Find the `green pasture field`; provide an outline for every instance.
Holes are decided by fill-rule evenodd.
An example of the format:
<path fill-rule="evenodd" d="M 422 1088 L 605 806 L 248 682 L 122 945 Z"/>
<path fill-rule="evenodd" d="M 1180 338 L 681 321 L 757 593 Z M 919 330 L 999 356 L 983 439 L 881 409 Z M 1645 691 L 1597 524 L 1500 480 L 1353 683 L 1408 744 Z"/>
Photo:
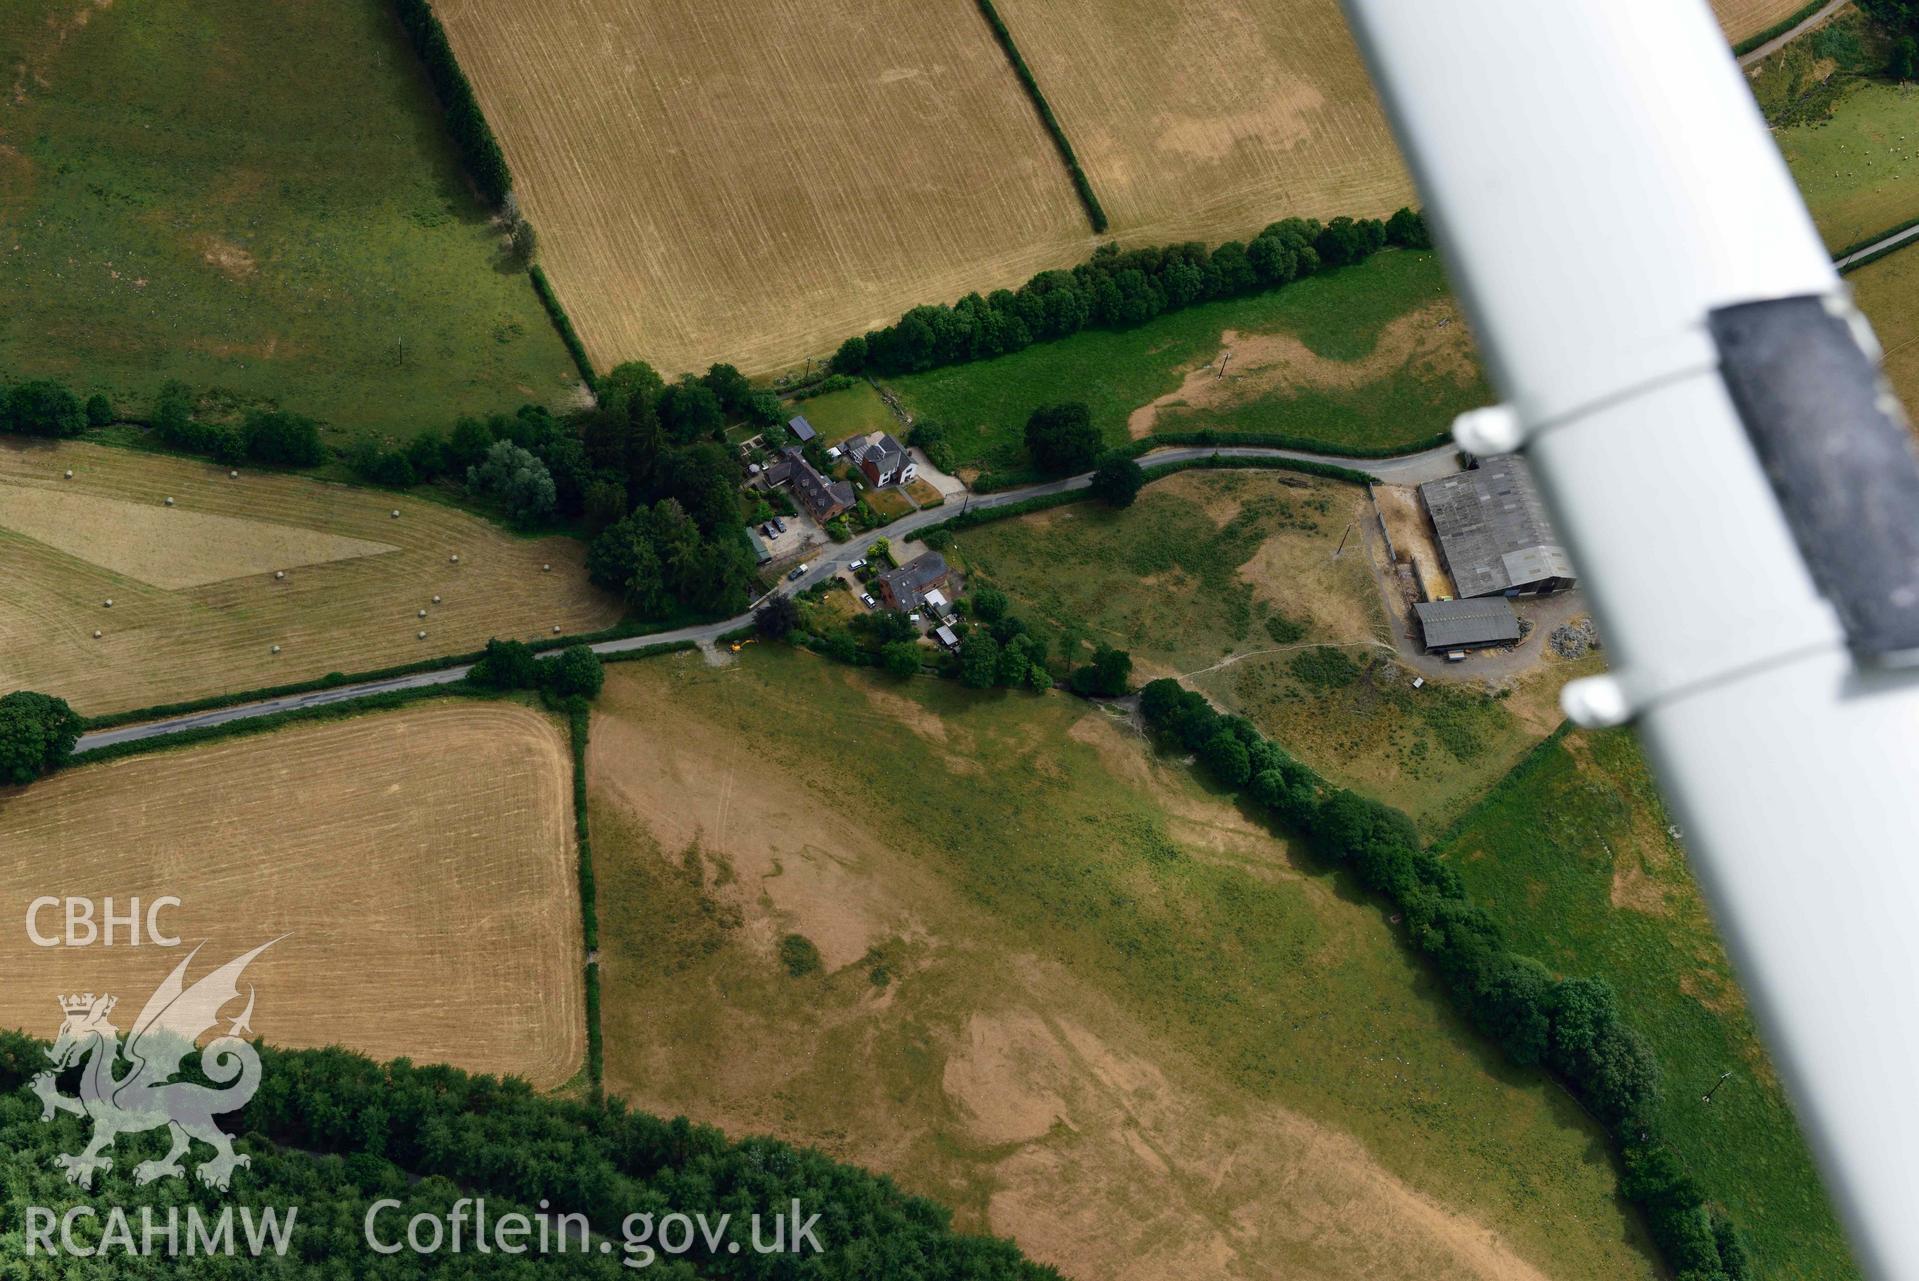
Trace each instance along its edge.
<path fill-rule="evenodd" d="M 961 462 L 993 468 L 1022 463 L 1024 421 L 1039 404 L 1072 400 L 1086 401 L 1103 436 L 1116 445 L 1128 439 L 1128 414 L 1180 386 L 1182 374 L 1216 355 L 1224 332 L 1292 335 L 1315 355 L 1337 362 L 1362 362 L 1372 353 L 1383 330 L 1397 318 L 1447 298 L 1447 285 L 1436 254 L 1390 250 L 1355 265 L 1249 297 L 1215 302 L 1165 315 L 1135 329 L 1089 331 L 998 358 L 887 380 L 916 418 L 942 423 Z M 1221 411 L 1163 414 L 1161 429 L 1196 428 L 1290 433 L 1323 443 L 1330 450 L 1391 448 L 1425 440 L 1444 430 L 1454 415 L 1491 398 L 1482 378 L 1434 377 L 1410 362 L 1381 371 L 1381 376 L 1353 387 L 1328 387 L 1265 395 Z"/>
<path fill-rule="evenodd" d="M 1664 1130 L 1711 1196 L 1724 1202 L 1755 1247 L 1762 1277 L 1847 1278 L 1859 1276 L 1773 1070 L 1636 743 L 1626 731 L 1592 734 L 1572 732 L 1543 745 L 1504 781 L 1437 847 L 1464 877 L 1475 901 L 1495 916 L 1513 948 L 1565 973 L 1603 976 L 1617 988 L 1626 1019 L 1650 1038 L 1664 1073 Z M 1700 1097 L 1728 1070 L 1732 1075 L 1705 1106 Z"/>
<path fill-rule="evenodd" d="M 10 88 L 0 99 L 0 375 L 59 377 L 84 394 L 107 392 L 123 414 L 144 415 L 157 388 L 172 378 L 243 404 L 270 402 L 325 421 L 336 443 L 362 433 L 403 438 L 466 414 L 510 410 L 522 402 L 561 403 L 578 377 L 524 273 L 501 256 L 497 235 L 457 165 L 429 87 L 385 0 L 265 5 L 234 0 L 148 0 L 111 6 L 55 0 L 18 0 L 0 8 L 0 46 Z"/>
<path fill-rule="evenodd" d="M 1919 216 L 1919 86 L 1857 80 L 1838 97 L 1829 120 L 1777 129 L 1774 135 L 1828 248 L 1835 252 L 1856 247 Z"/>

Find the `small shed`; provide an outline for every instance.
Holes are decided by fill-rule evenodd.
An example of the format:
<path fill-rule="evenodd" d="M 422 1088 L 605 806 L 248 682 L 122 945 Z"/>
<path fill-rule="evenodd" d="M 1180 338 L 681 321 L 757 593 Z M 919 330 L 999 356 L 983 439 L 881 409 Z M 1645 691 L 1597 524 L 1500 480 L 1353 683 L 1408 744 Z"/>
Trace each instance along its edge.
<path fill-rule="evenodd" d="M 942 625 L 935 629 L 934 634 L 937 641 L 944 647 L 948 649 L 956 649 L 959 644 L 958 638 L 950 626 Z"/>
<path fill-rule="evenodd" d="M 1422 629 L 1426 648 L 1429 654 L 1515 642 L 1520 638 L 1519 620 L 1507 598 L 1495 597 L 1417 603 L 1414 608 Z"/>
<path fill-rule="evenodd" d="M 817 432 L 804 416 L 795 416 L 789 420 L 789 428 L 796 440 L 802 444 L 810 443 L 817 438 Z"/>

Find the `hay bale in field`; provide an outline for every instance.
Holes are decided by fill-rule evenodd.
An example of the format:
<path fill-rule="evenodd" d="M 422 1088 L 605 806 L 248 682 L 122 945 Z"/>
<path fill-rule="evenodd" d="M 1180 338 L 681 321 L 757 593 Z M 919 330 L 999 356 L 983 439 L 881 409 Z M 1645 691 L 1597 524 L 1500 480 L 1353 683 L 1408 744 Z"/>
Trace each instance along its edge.
<path fill-rule="evenodd" d="M 441 596 L 436 594 L 431 599 L 434 605 L 440 604 L 442 599 Z"/>
<path fill-rule="evenodd" d="M 274 576 L 276 580 L 284 580 L 286 576 L 285 571 L 281 570 L 282 571 L 276 571 Z"/>
<path fill-rule="evenodd" d="M 400 511 L 397 509 L 392 509 L 389 517 L 397 519 L 400 515 Z"/>
<path fill-rule="evenodd" d="M 417 611 L 417 617 L 424 619 L 427 615 L 427 610 L 423 608 Z"/>
<path fill-rule="evenodd" d="M 171 496 L 167 496 L 164 500 L 164 504 L 169 507 L 175 506 L 175 499 Z"/>
<path fill-rule="evenodd" d="M 424 629 L 417 633 L 417 638 L 423 640 L 427 638 L 427 633 Z"/>
<path fill-rule="evenodd" d="M 104 607 L 109 608 L 113 606 L 114 602 L 112 598 L 106 598 L 103 603 Z"/>
<path fill-rule="evenodd" d="M 543 572 L 551 572 L 551 565 L 543 563 L 541 567 Z"/>
<path fill-rule="evenodd" d="M 73 479 L 74 473 L 71 468 L 65 470 L 64 475 L 66 479 Z"/>
<path fill-rule="evenodd" d="M 450 563 L 457 564 L 460 560 L 459 554 L 454 554 L 450 556 Z"/>
<path fill-rule="evenodd" d="M 273 644 L 270 651 L 273 654 L 279 654 L 282 648 L 279 644 Z"/>
<path fill-rule="evenodd" d="M 93 632 L 93 638 L 100 639 L 104 633 L 99 629 L 95 629 Z"/>

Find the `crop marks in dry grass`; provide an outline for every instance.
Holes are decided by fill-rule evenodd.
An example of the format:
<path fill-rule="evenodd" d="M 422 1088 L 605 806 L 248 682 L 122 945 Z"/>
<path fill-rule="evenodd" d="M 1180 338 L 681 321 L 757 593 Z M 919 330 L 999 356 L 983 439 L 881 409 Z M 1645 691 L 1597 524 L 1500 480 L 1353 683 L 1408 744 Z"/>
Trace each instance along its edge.
<path fill-rule="evenodd" d="M 1068 697 L 970 693 L 950 682 L 894 680 L 757 646 L 724 671 L 678 657 L 613 668 L 595 714 L 589 770 L 602 934 L 608 1086 L 639 1106 L 821 1147 L 954 1206 L 960 1226 L 1011 1235 L 1029 1255 L 1079 1276 L 1237 1281 L 1247 1277 L 1610 1279 L 1652 1275 L 1599 1136 L 1561 1092 L 1533 1075 L 1493 1065 L 1371 907 L 1352 902 L 1276 838 L 1105 714 Z M 780 951 L 793 933 L 815 944 L 826 972 L 792 977 Z"/>
<path fill-rule="evenodd" d="M 89 715 L 392 665 L 476 649 L 493 635 L 529 639 L 596 630 L 618 620 L 619 605 L 585 583 L 583 545 L 564 538 L 519 539 L 478 518 L 435 502 L 244 469 L 237 479 L 212 464 L 120 449 L 8 439 L 0 443 L 0 561 L 6 568 L 6 591 L 0 594 L 0 689 L 31 688 L 65 697 Z"/>
<path fill-rule="evenodd" d="M 159 920 L 188 947 L 207 940 L 192 977 L 284 933 L 247 973 L 259 996 L 252 1026 L 269 1042 L 294 1048 L 342 1044 L 377 1058 L 406 1056 L 480 1072 L 520 1074 L 541 1088 L 562 1084 L 577 1072 L 584 1047 L 581 934 L 572 838 L 570 755 L 564 734 L 551 718 L 521 706 L 456 701 L 74 769 L 24 789 L 0 789 L 0 895 L 11 927 L 0 933 L 0 1025 L 48 1036 L 58 1024 L 57 994 L 108 991 L 120 997 L 122 1028 L 186 952 L 144 946 L 43 949 L 31 944 L 22 927 L 27 903 L 43 895 L 150 902 L 167 894 L 182 900 Z M 56 913 L 47 912 L 39 925 L 57 934 Z"/>
<path fill-rule="evenodd" d="M 536 7 L 504 0 L 452 0 L 437 7 L 512 167 L 523 204 L 541 232 L 545 267 L 597 364 L 642 357 L 670 373 L 724 360 L 756 373 L 797 362 L 920 303 L 1008 285 L 1085 255 L 1091 235 L 1056 152 L 974 5 L 726 0 L 561 0 Z"/>

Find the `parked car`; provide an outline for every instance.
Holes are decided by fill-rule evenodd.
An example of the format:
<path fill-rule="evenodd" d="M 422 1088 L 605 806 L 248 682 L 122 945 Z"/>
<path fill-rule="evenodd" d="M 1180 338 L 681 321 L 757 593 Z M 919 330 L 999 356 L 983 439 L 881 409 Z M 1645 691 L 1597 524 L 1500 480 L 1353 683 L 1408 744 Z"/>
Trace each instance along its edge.
<path fill-rule="evenodd" d="M 786 527 L 782 518 L 775 516 L 772 522 L 776 534 L 784 534 L 786 531 Z"/>
<path fill-rule="evenodd" d="M 859 598 L 861 602 L 866 608 L 871 609 L 876 607 L 876 603 L 875 599 L 870 593 L 862 592 Z"/>
<path fill-rule="evenodd" d="M 865 568 L 868 562 L 863 558 L 859 558 L 850 563 L 848 567 L 849 571 L 856 573 Z"/>
<path fill-rule="evenodd" d="M 806 563 L 802 563 L 788 573 L 787 577 L 789 581 L 796 581 L 803 577 L 810 569 L 810 565 Z"/>
<path fill-rule="evenodd" d="M 769 539 L 776 537 L 777 533 L 774 523 L 769 521 L 761 526 L 761 532 Z"/>

